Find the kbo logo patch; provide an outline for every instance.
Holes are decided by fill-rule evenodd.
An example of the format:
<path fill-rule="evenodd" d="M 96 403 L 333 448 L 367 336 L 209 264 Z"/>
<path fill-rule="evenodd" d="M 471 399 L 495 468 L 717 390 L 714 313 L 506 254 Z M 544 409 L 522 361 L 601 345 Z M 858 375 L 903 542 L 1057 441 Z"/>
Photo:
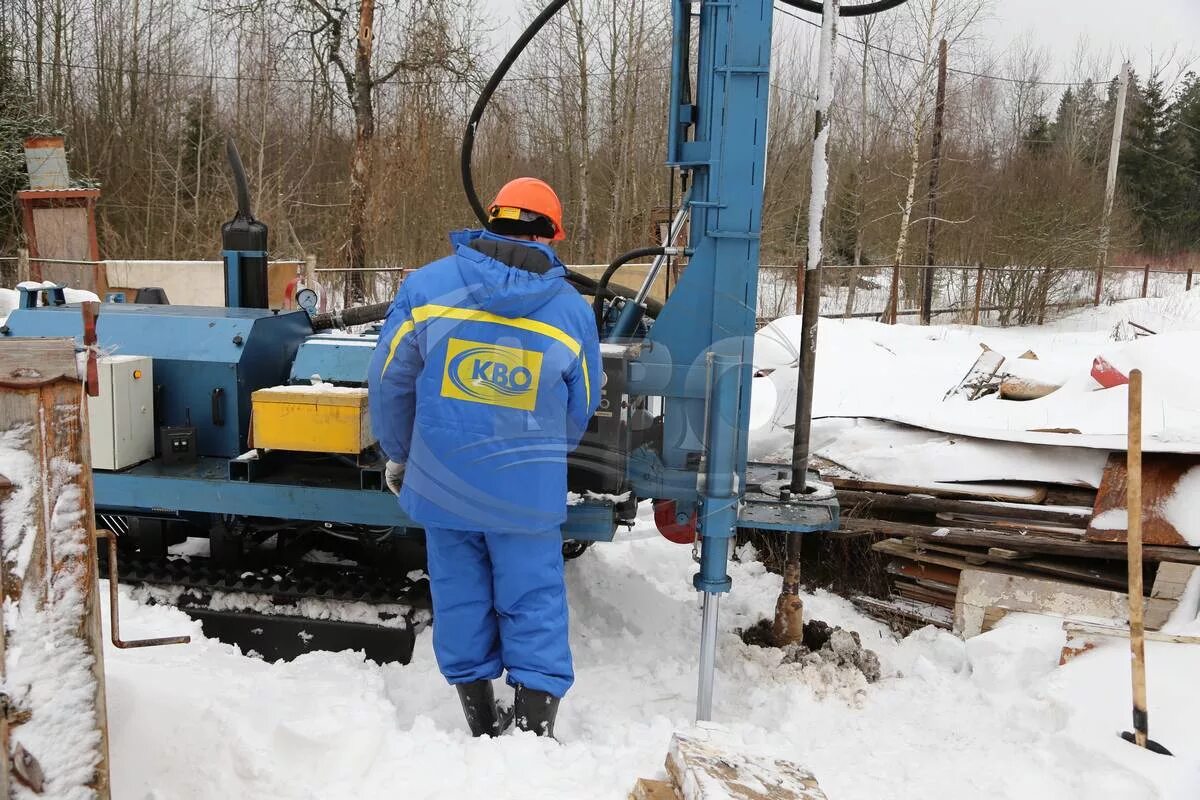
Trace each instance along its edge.
<path fill-rule="evenodd" d="M 530 411 L 535 407 L 543 353 L 534 351 L 454 338 L 449 338 L 447 345 L 446 366 L 440 394 L 445 397 Z"/>

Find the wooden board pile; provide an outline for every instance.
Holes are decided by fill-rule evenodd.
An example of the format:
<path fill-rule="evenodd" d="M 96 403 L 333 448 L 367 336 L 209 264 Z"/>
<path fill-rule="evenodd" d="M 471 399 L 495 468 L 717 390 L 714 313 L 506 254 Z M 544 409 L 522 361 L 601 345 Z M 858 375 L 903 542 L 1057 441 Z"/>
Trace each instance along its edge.
<path fill-rule="evenodd" d="M 705 739 L 675 734 L 665 763 L 669 780 L 639 779 L 629 795 L 629 800 L 827 800 L 811 772 L 790 761 L 736 751 L 720 745 L 712 738 Z"/>
<path fill-rule="evenodd" d="M 987 629 L 1009 611 L 1032 611 L 1077 618 L 1108 619 L 1119 625 L 1127 622 L 1127 564 L 1124 453 L 1110 457 L 1099 491 L 1043 485 L 938 484 L 934 486 L 900 486 L 835 478 L 842 507 L 842 535 L 881 535 L 871 548 L 883 557 L 891 591 L 890 597 L 855 597 L 854 602 L 866 613 L 906 631 L 933 623 L 969 637 Z M 1187 470 L 1200 467 L 1200 457 L 1147 453 L 1143 471 L 1146 587 L 1153 587 L 1146 608 L 1147 628 L 1153 630 L 1165 623 L 1176 604 L 1192 568 L 1200 564 L 1200 552 L 1160 514 L 1164 499 L 1171 496 Z"/>

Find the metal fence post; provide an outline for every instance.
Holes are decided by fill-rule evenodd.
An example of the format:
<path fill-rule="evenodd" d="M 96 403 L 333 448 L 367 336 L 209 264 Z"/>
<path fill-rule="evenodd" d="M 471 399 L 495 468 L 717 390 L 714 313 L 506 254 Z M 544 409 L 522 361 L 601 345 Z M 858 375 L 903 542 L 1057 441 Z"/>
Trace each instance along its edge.
<path fill-rule="evenodd" d="M 976 282 L 972 322 L 973 325 L 978 325 L 980 318 L 980 310 L 983 290 L 984 272 L 984 268 L 982 264 L 978 264 L 977 269 Z"/>

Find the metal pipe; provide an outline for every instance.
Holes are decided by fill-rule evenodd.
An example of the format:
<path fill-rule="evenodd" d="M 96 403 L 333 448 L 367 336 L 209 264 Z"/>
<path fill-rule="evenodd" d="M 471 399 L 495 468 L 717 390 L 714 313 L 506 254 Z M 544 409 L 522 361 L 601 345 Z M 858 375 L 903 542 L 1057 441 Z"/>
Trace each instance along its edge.
<path fill-rule="evenodd" d="M 675 254 L 671 251 L 681 231 L 689 213 L 689 201 L 685 197 L 669 229 L 667 238 L 663 245 L 668 251 L 655 257 L 639 290 L 632 301 L 638 305 L 643 305 L 662 267 L 666 262 L 668 255 Z"/>
<path fill-rule="evenodd" d="M 311 324 L 314 331 L 326 330 L 335 328 L 343 329 L 358 325 L 367 324 L 385 319 L 391 307 L 391 303 L 380 303 L 371 305 L 359 306 L 332 312 L 314 315 L 311 320 Z"/>
<path fill-rule="evenodd" d="M 811 446 L 812 405 L 821 296 L 822 239 L 828 191 L 828 151 L 830 116 L 832 102 L 839 0 L 824 0 L 819 59 L 819 91 L 815 118 L 809 213 L 809 236 L 804 284 L 803 325 L 797 391 L 790 492 L 798 500 L 806 494 L 807 470 Z M 775 645 L 780 646 L 797 643 L 803 640 L 803 602 L 799 596 L 800 576 L 800 546 L 798 533 L 787 535 L 787 556 L 784 569 L 784 582 L 777 602 L 772 631 Z"/>
<path fill-rule="evenodd" d="M 135 640 L 124 640 L 120 637 L 119 626 L 119 574 L 117 556 L 117 537 L 112 531 L 100 529 L 95 532 L 97 538 L 108 539 L 108 569 L 110 612 L 110 631 L 112 644 L 120 649 L 127 649 L 176 644 L 185 644 L 190 642 L 190 636 L 182 636 L 151 638 Z"/>
<path fill-rule="evenodd" d="M 696 715 L 697 721 L 707 721 L 712 719 L 712 707 L 715 673 L 715 657 L 719 604 L 720 594 L 704 591 L 703 598 L 698 684 L 697 711 Z"/>
<path fill-rule="evenodd" d="M 644 282 L 633 298 L 624 305 L 616 321 L 605 340 L 609 342 L 619 342 L 631 338 L 641 323 L 649 304 L 648 296 L 657 276 L 668 256 L 677 252 L 673 246 L 675 241 L 680 233 L 688 213 L 689 203 L 685 200 L 673 220 L 662 249 L 649 268 Z"/>

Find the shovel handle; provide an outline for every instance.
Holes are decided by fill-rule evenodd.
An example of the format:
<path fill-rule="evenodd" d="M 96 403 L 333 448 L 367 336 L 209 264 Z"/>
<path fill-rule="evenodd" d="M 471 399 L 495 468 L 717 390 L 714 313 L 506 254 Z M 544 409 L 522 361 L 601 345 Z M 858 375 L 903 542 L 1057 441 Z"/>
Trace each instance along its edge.
<path fill-rule="evenodd" d="M 1148 729 L 1145 654 L 1142 541 L 1142 372 L 1135 369 L 1130 372 L 1128 391 L 1127 502 L 1128 594 L 1132 674 L 1133 722 L 1136 745 L 1147 747 Z"/>

